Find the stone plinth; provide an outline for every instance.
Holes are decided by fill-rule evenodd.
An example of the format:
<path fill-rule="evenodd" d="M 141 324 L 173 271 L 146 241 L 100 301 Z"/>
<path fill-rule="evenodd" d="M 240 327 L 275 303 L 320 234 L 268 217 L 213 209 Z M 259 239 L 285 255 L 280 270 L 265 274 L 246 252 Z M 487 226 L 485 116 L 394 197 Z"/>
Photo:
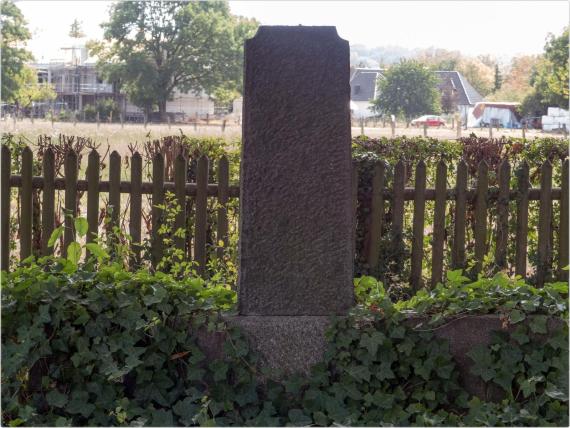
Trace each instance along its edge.
<path fill-rule="evenodd" d="M 243 119 L 243 143 L 241 164 L 240 225 L 238 306 L 241 315 L 299 315 L 322 316 L 345 313 L 354 301 L 352 282 L 354 243 L 351 174 L 349 58 L 349 43 L 339 38 L 334 27 L 269 27 L 261 26 L 254 38 L 245 42 L 245 60 Z"/>

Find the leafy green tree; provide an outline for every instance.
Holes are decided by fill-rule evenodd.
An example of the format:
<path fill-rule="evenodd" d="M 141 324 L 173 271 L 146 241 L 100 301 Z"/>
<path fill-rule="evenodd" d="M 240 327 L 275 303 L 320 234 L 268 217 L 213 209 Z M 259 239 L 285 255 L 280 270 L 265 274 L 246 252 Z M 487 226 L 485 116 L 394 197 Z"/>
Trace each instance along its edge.
<path fill-rule="evenodd" d="M 17 103 L 17 95 L 26 76 L 23 76 L 25 63 L 33 59 L 32 54 L 23 47 L 31 35 L 26 26 L 26 22 L 20 9 L 10 0 L 2 0 L 0 4 L 1 30 L 1 88 L 2 100 L 8 103 Z"/>
<path fill-rule="evenodd" d="M 55 99 L 57 95 L 52 86 L 47 83 L 38 83 L 37 76 L 35 70 L 28 66 L 24 66 L 21 73 L 20 72 L 16 79 L 19 88 L 14 97 L 14 101 L 19 107 L 26 108 L 31 106 L 32 102 L 43 101 L 51 101 Z"/>
<path fill-rule="evenodd" d="M 567 26 L 559 37 L 550 34 L 546 43 L 544 55 L 536 66 L 531 76 L 530 81 L 533 91 L 527 96 L 523 102 L 522 111 L 528 114 L 538 114 L 545 113 L 548 106 L 568 108 L 569 98 L 569 67 L 568 63 L 569 59 L 569 30 Z"/>
<path fill-rule="evenodd" d="M 499 90 L 501 88 L 503 80 L 502 76 L 500 72 L 498 64 L 495 64 L 494 84 L 493 92 L 495 92 Z"/>
<path fill-rule="evenodd" d="M 240 90 L 242 81 L 243 41 L 254 34 L 258 25 L 256 21 L 232 16 L 227 2 L 191 2 L 175 1 L 169 2 L 153 0 L 136 2 L 118 2 L 111 7 L 109 22 L 103 24 L 104 41 L 90 44 L 91 52 L 99 56 L 99 67 L 104 77 L 108 80 L 119 82 L 133 103 L 149 111 L 156 105 L 162 119 L 166 119 L 166 102 L 172 98 L 175 89 L 185 92 L 220 94 L 236 93 Z"/>
<path fill-rule="evenodd" d="M 424 114 L 433 114 L 441 112 L 440 99 L 440 94 L 437 88 L 437 77 L 430 69 L 415 60 L 402 60 L 399 64 L 390 67 L 379 82 L 379 96 L 374 102 L 375 110 L 384 113 L 404 116 L 408 124 L 415 117 Z"/>

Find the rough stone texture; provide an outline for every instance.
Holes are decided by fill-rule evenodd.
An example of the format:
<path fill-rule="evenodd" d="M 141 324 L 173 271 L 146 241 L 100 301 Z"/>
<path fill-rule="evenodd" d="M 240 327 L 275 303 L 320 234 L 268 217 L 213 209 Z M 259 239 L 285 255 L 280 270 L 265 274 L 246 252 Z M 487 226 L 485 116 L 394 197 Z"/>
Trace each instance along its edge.
<path fill-rule="evenodd" d="M 323 316 L 237 316 L 225 318 L 229 324 L 240 328 L 245 334 L 253 350 L 261 356 L 261 365 L 280 370 L 286 375 L 297 373 L 309 374 L 311 367 L 322 360 L 326 347 L 325 332 L 330 323 L 330 318 Z"/>
<path fill-rule="evenodd" d="M 243 143 L 241 167 L 239 270 L 239 313 L 243 315 L 328 315 L 345 313 L 354 301 L 352 282 L 354 245 L 351 200 L 351 184 L 349 54 L 348 42 L 339 38 L 334 27 L 261 27 L 254 38 L 246 41 L 243 122 Z"/>

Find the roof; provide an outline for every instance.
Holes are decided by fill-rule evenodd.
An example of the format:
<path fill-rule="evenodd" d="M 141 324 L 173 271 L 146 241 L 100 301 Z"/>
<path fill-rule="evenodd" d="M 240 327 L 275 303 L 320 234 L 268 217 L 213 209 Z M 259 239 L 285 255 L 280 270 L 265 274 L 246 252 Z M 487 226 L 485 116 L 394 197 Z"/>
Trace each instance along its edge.
<path fill-rule="evenodd" d="M 376 94 L 377 77 L 383 72 L 383 69 L 356 68 L 353 72 L 350 79 L 351 95 L 351 101 L 368 101 L 374 99 Z"/>
<path fill-rule="evenodd" d="M 434 71 L 440 80 L 440 88 L 444 86 L 449 81 L 453 87 L 458 90 L 457 105 L 474 105 L 478 102 L 483 101 L 483 98 L 459 71 Z"/>
<path fill-rule="evenodd" d="M 385 69 L 357 68 L 352 71 L 350 82 L 351 90 L 351 101 L 369 101 L 376 98 L 376 90 L 377 78 L 383 75 Z M 452 88 L 457 90 L 457 105 L 474 105 L 478 102 L 483 101 L 483 97 L 473 87 L 462 74 L 457 71 L 435 71 L 436 76 L 440 79 L 438 86 L 440 90 L 448 84 L 450 84 Z"/>

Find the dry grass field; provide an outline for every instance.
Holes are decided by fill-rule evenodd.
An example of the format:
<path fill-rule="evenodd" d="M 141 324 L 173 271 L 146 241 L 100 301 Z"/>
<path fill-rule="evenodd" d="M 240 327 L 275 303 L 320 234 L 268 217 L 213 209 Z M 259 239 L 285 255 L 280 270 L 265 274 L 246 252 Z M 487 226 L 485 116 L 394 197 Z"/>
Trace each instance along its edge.
<path fill-rule="evenodd" d="M 0 132 L 13 134 L 24 137 L 32 143 L 36 141 L 38 135 L 43 134 L 57 136 L 58 134 L 75 135 L 89 137 L 106 148 L 108 144 L 112 150 L 116 150 L 122 155 L 130 154 L 129 145 L 140 144 L 148 140 L 170 135 L 177 134 L 182 131 L 185 135 L 198 137 L 211 136 L 224 137 L 228 139 L 230 144 L 241 137 L 241 126 L 232 123 L 227 125 L 223 132 L 220 124 L 200 124 L 195 128 L 193 124 L 148 124 L 145 128 L 144 124 L 124 124 L 126 125 L 102 123 L 98 126 L 94 123 L 84 123 L 56 122 L 52 123 L 44 120 L 35 120 L 33 124 L 29 119 L 14 122 L 11 118 L 0 121 Z M 455 139 L 457 135 L 457 130 L 449 128 L 436 129 L 427 129 L 427 135 L 433 137 L 441 139 Z M 391 137 L 391 131 L 390 126 L 384 127 L 364 127 L 364 134 L 370 137 Z M 499 129 L 493 129 L 493 137 L 522 137 L 522 130 Z M 423 135 L 423 128 L 396 128 L 396 136 L 418 136 Z M 540 130 L 526 130 L 526 138 L 551 136 L 563 138 L 561 134 L 546 133 Z M 489 129 L 470 128 L 462 131 L 462 136 L 468 136 L 471 132 L 482 137 L 489 137 Z M 360 127 L 352 127 L 352 136 L 360 135 L 362 131 Z"/>

